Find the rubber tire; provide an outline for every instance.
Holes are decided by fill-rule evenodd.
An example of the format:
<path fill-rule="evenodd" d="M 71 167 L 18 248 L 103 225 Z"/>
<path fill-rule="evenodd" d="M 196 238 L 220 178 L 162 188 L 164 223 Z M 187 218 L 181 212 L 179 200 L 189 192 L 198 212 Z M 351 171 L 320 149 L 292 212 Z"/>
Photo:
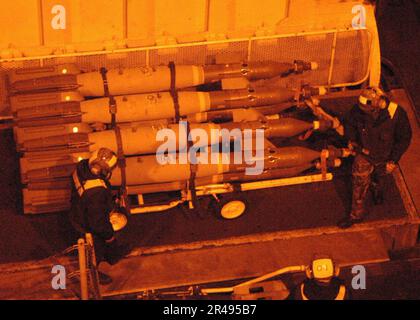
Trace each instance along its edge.
<path fill-rule="evenodd" d="M 212 213 L 215 217 L 221 220 L 235 220 L 241 217 L 246 214 L 249 210 L 249 205 L 247 200 L 244 196 L 240 194 L 235 193 L 233 194 L 223 194 L 218 196 L 219 200 L 218 202 L 214 197 L 211 197 L 211 199 L 208 206 L 208 211 Z M 237 217 L 232 219 L 228 219 L 224 218 L 221 214 L 221 211 L 224 205 L 232 201 L 239 201 L 243 202 L 245 206 L 245 210 L 244 211 L 241 215 Z"/>

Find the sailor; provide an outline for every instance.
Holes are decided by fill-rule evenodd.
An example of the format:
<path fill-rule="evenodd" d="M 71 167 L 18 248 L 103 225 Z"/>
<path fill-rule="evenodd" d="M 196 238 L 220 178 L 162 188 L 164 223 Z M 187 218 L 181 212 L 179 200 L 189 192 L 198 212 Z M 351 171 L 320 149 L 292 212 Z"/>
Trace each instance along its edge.
<path fill-rule="evenodd" d="M 378 88 L 371 87 L 363 90 L 359 98 L 359 103 L 350 110 L 344 122 L 345 134 L 349 142 L 349 148 L 355 152 L 355 156 L 352 169 L 352 206 L 350 214 L 338 223 L 339 228 L 347 228 L 363 220 L 367 213 L 366 204 L 367 194 L 370 186 L 375 204 L 382 204 L 384 200 L 384 188 L 385 176 L 392 173 L 401 157 L 409 147 L 412 135 L 410 124 L 405 110 L 395 102 L 390 101 L 383 91 Z"/>
<path fill-rule="evenodd" d="M 340 270 L 338 266 L 335 266 L 331 258 L 326 257 L 314 259 L 311 264 L 306 270 L 306 274 L 307 278 L 297 287 L 294 290 L 291 297 L 297 300 L 344 300 L 349 299 L 348 291 L 342 280 L 338 278 Z"/>
<path fill-rule="evenodd" d="M 70 216 L 70 222 L 81 238 L 87 233 L 92 233 L 95 252 L 98 267 L 101 262 L 105 261 L 112 265 L 122 258 L 123 251 L 121 246 L 117 244 L 114 228 L 110 221 L 110 213 L 114 210 L 115 206 L 109 180 L 113 170 L 117 164 L 117 158 L 114 152 L 105 148 L 101 148 L 92 153 L 90 159 L 80 161 L 72 175 L 73 181 L 73 185 Z M 99 282 L 102 284 L 108 284 L 112 282 L 112 278 L 103 272 L 99 272 Z"/>

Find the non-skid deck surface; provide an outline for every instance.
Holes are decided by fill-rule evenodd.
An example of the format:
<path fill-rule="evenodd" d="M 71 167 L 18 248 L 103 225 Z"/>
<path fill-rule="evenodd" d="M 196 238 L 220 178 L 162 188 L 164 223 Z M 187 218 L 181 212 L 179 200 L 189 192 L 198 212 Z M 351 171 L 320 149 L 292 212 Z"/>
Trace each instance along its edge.
<path fill-rule="evenodd" d="M 116 265 L 106 270 L 114 279 L 113 283 L 101 289 L 103 295 L 108 295 L 145 289 L 162 288 L 213 282 L 259 276 L 287 266 L 306 265 L 313 257 L 314 252 L 327 254 L 333 257 L 340 266 L 383 262 L 388 260 L 388 256 L 379 232 L 371 230 L 363 233 L 351 232 L 295 238 L 286 240 L 279 240 L 218 248 L 209 248 L 197 250 L 180 251 L 167 254 L 135 257 L 123 260 Z M 340 242 L 340 246 L 335 245 Z"/>

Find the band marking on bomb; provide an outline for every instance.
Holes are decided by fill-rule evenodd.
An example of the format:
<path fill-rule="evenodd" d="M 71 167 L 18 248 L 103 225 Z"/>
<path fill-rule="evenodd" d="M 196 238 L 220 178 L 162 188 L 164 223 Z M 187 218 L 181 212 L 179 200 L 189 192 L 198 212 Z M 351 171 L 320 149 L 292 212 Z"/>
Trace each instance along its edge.
<path fill-rule="evenodd" d="M 179 127 L 179 135 L 177 140 L 177 133 L 173 130 L 169 128 L 160 129 L 156 134 L 156 141 L 164 141 L 157 149 L 156 156 L 157 162 L 162 165 L 171 164 L 209 164 L 210 157 L 210 164 L 231 164 L 231 137 L 234 142 L 233 159 L 233 163 L 238 165 L 243 164 L 249 165 L 245 169 L 245 175 L 258 175 L 262 173 L 264 169 L 264 129 L 248 129 L 240 130 L 238 127 L 231 130 L 225 128 L 221 129 L 210 129 L 210 140 L 207 132 L 200 128 L 193 128 L 187 135 L 187 122 L 180 120 Z M 187 146 L 187 140 L 194 143 L 188 151 Z M 222 147 L 221 153 L 219 145 L 220 140 Z M 173 152 L 178 149 L 178 153 Z"/>

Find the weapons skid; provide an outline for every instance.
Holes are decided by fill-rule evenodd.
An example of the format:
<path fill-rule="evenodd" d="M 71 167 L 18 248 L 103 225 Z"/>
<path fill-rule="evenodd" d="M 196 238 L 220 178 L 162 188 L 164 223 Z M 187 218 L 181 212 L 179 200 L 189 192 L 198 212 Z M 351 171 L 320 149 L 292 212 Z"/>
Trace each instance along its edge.
<path fill-rule="evenodd" d="M 107 147 L 117 152 L 115 131 L 105 129 L 111 123 L 110 98 L 101 96 L 109 94 L 114 96 L 116 107 L 115 119 L 121 131 L 123 152 L 127 157 L 127 192 L 134 195 L 166 191 L 186 191 L 191 173 L 190 162 L 170 164 L 158 163 L 154 154 L 158 146 L 155 137 L 159 129 L 175 129 L 168 119 L 176 119 L 177 113 L 191 122 L 190 129 L 201 129 L 208 133 L 213 129 L 265 130 L 265 138 L 276 137 L 291 137 L 310 130 L 326 130 L 331 127 L 331 121 L 306 122 L 290 118 L 272 120 L 264 116 L 279 113 L 307 98 L 323 94 L 325 89 L 306 86 L 294 89 L 273 87 L 252 87 L 240 89 L 203 92 L 181 91 L 177 92 L 179 106 L 175 105 L 173 93 L 167 90 L 187 88 L 224 79 L 242 77 L 250 81 L 300 73 L 317 68 L 317 64 L 299 61 L 292 63 L 256 62 L 198 66 L 165 66 L 104 70 L 84 73 L 71 65 L 23 70 L 9 75 L 10 86 L 14 94 L 9 98 L 15 118 L 15 136 L 18 141 L 18 149 L 25 154 L 21 159 L 21 179 L 25 186 L 23 191 L 25 212 L 30 213 L 63 210 L 69 206 L 71 180 L 70 176 L 78 161 L 88 158 L 91 152 L 100 147 Z M 325 157 L 325 153 L 299 147 L 274 148 L 270 143 L 264 153 L 264 165 L 260 175 L 247 175 L 248 164 L 236 164 L 231 153 L 229 163 L 222 163 L 220 155 L 217 163 L 197 164 L 195 183 L 199 195 L 207 195 L 219 192 L 230 192 L 232 183 L 248 183 L 244 190 L 262 187 L 252 184 L 270 180 L 268 186 L 283 185 L 278 180 L 294 177 L 312 168 L 323 169 L 326 165 L 335 166 L 339 164 L 333 156 L 322 164 L 319 159 Z M 115 169 L 111 183 L 116 186 L 121 184 L 122 174 L 120 169 Z M 222 123 L 208 123 L 224 118 Z M 133 122 L 144 123 L 137 126 L 129 125 Z M 97 97 L 92 100 L 84 97 Z M 178 152 L 177 148 L 169 152 Z"/>
<path fill-rule="evenodd" d="M 267 187 L 272 187 L 297 183 L 292 181 L 286 183 L 276 180 L 289 177 L 294 177 L 312 168 L 321 168 L 320 157 L 325 157 L 329 160 L 327 164 L 334 167 L 340 164 L 337 160 L 341 156 L 345 156 L 345 149 L 330 148 L 321 152 L 301 147 L 286 147 L 275 149 L 266 150 L 264 154 L 264 168 L 261 174 L 256 176 L 247 175 L 245 169 L 250 166 L 243 164 L 224 164 L 220 162 L 216 164 L 197 164 L 196 185 L 200 195 L 209 195 L 215 192 L 223 193 L 234 191 L 229 187 L 229 183 L 250 182 L 242 191 L 257 189 L 263 185 L 253 185 L 252 182 L 267 181 Z M 70 199 L 70 176 L 76 165 L 72 160 L 76 156 L 69 156 L 67 165 L 44 167 L 49 161 L 37 163 L 40 168 L 28 170 L 25 175 L 26 179 L 26 187 L 23 192 L 26 213 L 51 212 L 68 208 Z M 127 192 L 134 195 L 169 191 L 181 191 L 185 189 L 190 175 L 189 163 L 185 164 L 172 164 L 162 165 L 157 162 L 155 156 L 144 156 L 127 158 L 127 172 L 129 172 L 127 183 Z M 112 185 L 117 186 L 121 184 L 121 170 L 116 169 L 111 180 Z M 222 190 L 213 190 L 205 191 L 207 186 L 217 184 L 223 184 Z M 314 182 L 310 175 L 306 181 L 303 175 L 301 183 Z M 324 177 L 318 181 L 331 179 L 331 175 Z M 52 206 L 48 207 L 49 202 Z"/>

